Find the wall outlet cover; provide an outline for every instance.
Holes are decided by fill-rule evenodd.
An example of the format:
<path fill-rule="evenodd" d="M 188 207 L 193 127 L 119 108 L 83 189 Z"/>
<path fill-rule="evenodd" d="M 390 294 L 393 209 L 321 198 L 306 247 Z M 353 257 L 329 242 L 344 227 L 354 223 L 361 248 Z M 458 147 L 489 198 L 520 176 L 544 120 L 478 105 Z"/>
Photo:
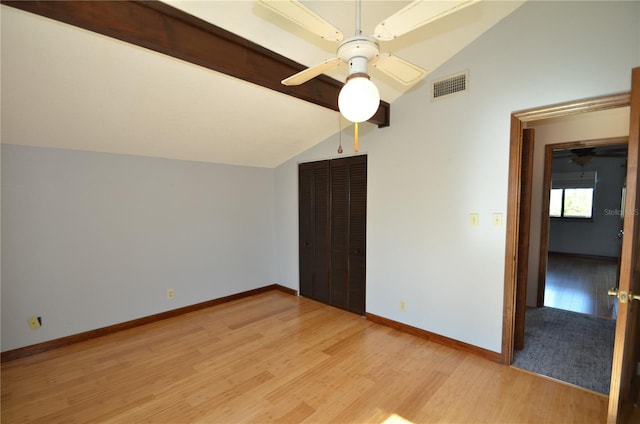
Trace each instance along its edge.
<path fill-rule="evenodd" d="M 41 321 L 42 323 L 41 317 L 35 316 L 30 316 L 28 320 L 28 324 L 31 329 L 36 329 L 41 327 Z"/>

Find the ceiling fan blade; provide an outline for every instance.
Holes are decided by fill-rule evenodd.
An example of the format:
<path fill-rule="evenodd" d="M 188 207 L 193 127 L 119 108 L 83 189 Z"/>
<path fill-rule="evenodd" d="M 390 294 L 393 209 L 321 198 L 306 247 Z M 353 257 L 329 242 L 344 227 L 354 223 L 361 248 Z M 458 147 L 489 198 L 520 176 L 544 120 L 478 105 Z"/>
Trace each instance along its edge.
<path fill-rule="evenodd" d="M 370 65 L 388 75 L 406 86 L 412 85 L 422 79 L 427 73 L 427 71 L 398 57 L 388 53 L 380 53 L 379 57 Z"/>
<path fill-rule="evenodd" d="M 332 59 L 327 59 L 322 63 L 306 69 L 291 76 L 281 81 L 282 84 L 288 86 L 299 85 L 304 83 L 329 70 L 337 67 L 342 64 L 342 60 L 338 58 L 334 58 Z"/>
<path fill-rule="evenodd" d="M 309 9 L 297 0 L 259 0 L 259 2 L 267 8 L 293 22 L 303 28 L 319 36 L 324 39 L 331 41 L 340 41 L 344 38 L 342 32 L 326 21 L 321 17 Z"/>
<path fill-rule="evenodd" d="M 416 0 L 411 3 L 382 22 L 375 29 L 375 37 L 380 40 L 386 41 L 391 40 L 454 12 L 458 11 L 479 1 L 479 0 L 434 1 L 430 0 Z"/>

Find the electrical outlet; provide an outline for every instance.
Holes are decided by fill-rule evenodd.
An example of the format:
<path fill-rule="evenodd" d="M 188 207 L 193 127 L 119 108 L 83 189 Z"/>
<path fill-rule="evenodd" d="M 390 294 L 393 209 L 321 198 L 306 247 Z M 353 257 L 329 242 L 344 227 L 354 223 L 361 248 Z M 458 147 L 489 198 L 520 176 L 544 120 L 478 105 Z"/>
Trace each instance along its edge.
<path fill-rule="evenodd" d="M 166 293 L 167 299 L 172 300 L 174 299 L 174 289 L 172 288 L 169 289 L 168 288 Z"/>
<path fill-rule="evenodd" d="M 400 310 L 402 311 L 406 311 L 406 304 L 404 300 L 401 300 L 400 303 Z"/>
<path fill-rule="evenodd" d="M 479 214 L 477 213 L 473 213 L 469 214 L 469 225 L 473 227 L 475 227 L 479 226 Z"/>
<path fill-rule="evenodd" d="M 31 329 L 37 329 L 41 327 L 41 321 L 42 323 L 41 317 L 36 316 L 32 316 L 28 318 L 28 324 Z"/>

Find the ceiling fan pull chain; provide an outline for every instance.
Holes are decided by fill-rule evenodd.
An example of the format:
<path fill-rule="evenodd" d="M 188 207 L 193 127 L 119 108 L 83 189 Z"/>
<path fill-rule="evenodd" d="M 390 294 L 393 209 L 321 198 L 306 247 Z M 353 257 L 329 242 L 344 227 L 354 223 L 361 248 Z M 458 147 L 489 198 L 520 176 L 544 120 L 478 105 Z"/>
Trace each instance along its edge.
<path fill-rule="evenodd" d="M 355 131 L 354 138 L 354 151 L 357 152 L 358 152 L 358 147 L 359 143 L 358 136 L 358 122 L 355 122 L 355 126 L 354 127 Z"/>
<path fill-rule="evenodd" d="M 338 154 L 342 154 L 343 152 L 343 148 L 341 144 L 342 137 L 341 120 L 341 116 L 338 112 L 338 122 L 339 140 L 339 144 L 338 151 L 337 149 Z"/>

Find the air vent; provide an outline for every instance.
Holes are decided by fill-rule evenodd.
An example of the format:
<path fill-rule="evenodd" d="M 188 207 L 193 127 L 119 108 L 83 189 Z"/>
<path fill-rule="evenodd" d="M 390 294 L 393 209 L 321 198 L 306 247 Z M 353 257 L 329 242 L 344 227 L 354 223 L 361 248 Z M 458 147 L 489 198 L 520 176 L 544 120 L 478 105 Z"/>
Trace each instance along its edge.
<path fill-rule="evenodd" d="M 464 92 L 468 90 L 468 79 L 469 73 L 467 71 L 452 76 L 437 80 L 432 82 L 432 100 L 438 100 L 459 93 Z"/>

